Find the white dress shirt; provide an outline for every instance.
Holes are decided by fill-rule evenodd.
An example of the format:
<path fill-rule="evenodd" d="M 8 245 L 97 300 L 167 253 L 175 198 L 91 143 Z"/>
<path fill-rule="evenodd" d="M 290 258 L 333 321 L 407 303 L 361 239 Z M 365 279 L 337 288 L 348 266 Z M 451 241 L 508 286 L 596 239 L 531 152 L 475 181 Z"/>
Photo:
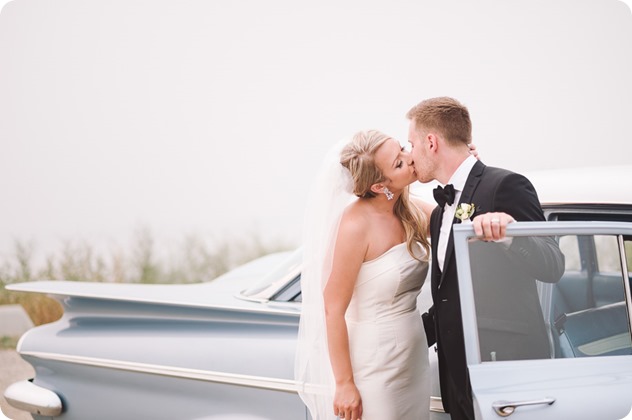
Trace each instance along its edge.
<path fill-rule="evenodd" d="M 449 236 L 451 231 L 456 210 L 458 204 L 464 187 L 471 170 L 477 161 L 475 157 L 470 155 L 464 160 L 451 177 L 448 183 L 453 185 L 455 190 L 455 199 L 452 205 L 445 204 L 440 231 L 440 235 L 438 241 L 437 256 L 439 267 L 443 270 Z"/>

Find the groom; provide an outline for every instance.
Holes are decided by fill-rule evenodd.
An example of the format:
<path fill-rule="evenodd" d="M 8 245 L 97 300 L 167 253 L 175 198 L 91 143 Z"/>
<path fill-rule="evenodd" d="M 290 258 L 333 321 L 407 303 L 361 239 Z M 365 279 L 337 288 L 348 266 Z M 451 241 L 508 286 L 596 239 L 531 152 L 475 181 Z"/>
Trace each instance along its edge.
<path fill-rule="evenodd" d="M 437 344 L 441 392 L 444 409 L 456 420 L 474 420 L 473 402 L 466 361 L 456 265 L 453 246 L 452 227 L 455 220 L 455 210 L 460 203 L 475 204 L 477 213 L 472 216 L 474 228 L 477 234 L 487 240 L 499 240 L 504 238 L 507 224 L 515 221 L 545 221 L 535 189 L 525 177 L 503 169 L 488 167 L 470 155 L 468 145 L 471 141 L 471 122 L 467 108 L 453 98 L 441 97 L 422 101 L 408 112 L 407 117 L 410 121 L 409 135 L 417 178 L 423 183 L 435 180 L 446 187 L 435 190 L 435 196 L 439 204 L 433 211 L 430 222 L 432 253 L 431 286 L 433 305 L 422 317 L 429 345 Z M 499 350 L 499 359 L 550 358 L 548 336 L 538 299 L 534 278 L 550 282 L 558 281 L 564 270 L 563 256 L 551 238 L 511 238 L 500 244 L 494 244 L 491 259 L 495 264 L 477 264 L 473 270 L 485 270 L 485 273 L 472 273 L 486 278 L 486 294 L 494 294 L 498 290 L 510 291 L 502 296 L 505 304 L 502 309 L 492 304 L 477 306 L 477 315 L 504 325 L 520 324 L 529 326 L 522 340 L 507 337 L 507 332 L 478 330 L 483 360 L 490 360 L 489 355 Z M 505 275 L 500 277 L 491 266 L 500 266 Z"/>

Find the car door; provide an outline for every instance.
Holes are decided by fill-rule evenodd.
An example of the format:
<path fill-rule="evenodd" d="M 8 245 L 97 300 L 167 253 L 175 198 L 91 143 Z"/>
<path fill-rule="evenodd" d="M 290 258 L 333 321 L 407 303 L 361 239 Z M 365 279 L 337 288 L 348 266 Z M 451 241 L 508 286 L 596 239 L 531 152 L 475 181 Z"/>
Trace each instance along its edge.
<path fill-rule="evenodd" d="M 625 418 L 632 410 L 632 354 L 630 274 L 632 247 L 632 223 L 598 222 L 525 222 L 511 224 L 507 230 L 508 240 L 501 243 L 485 242 L 476 239 L 471 225 L 455 225 L 454 233 L 467 360 L 477 419 L 558 419 L 615 420 Z M 527 289 L 504 287 L 517 279 L 527 281 L 520 263 L 506 265 L 505 257 L 519 259 L 521 244 L 529 241 L 536 243 L 544 238 L 552 239 L 564 256 L 562 275 L 558 281 L 533 279 L 538 298 L 529 302 L 539 306 L 542 315 L 531 319 L 520 319 L 521 314 L 530 313 L 522 308 L 528 299 Z M 548 336 L 549 352 L 531 356 L 526 352 L 511 353 L 517 343 L 530 343 L 532 338 L 524 335 L 538 329 L 539 322 Z M 530 263 L 543 264 L 530 254 Z M 504 265 L 503 270 L 495 272 L 492 267 Z M 503 278 L 490 279 L 490 272 Z"/>

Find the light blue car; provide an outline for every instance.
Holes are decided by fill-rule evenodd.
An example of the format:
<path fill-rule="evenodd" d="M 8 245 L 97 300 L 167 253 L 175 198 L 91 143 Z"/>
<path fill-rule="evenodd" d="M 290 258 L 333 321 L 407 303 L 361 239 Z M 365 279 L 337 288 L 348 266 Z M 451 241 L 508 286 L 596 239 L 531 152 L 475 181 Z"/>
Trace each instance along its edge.
<path fill-rule="evenodd" d="M 95 419 L 298 420 L 311 418 L 296 392 L 302 385 L 293 380 L 294 353 L 301 305 L 300 276 L 301 250 L 269 255 L 234 270 L 209 283 L 186 285 L 147 285 L 68 282 L 34 282 L 7 286 L 10 290 L 48 294 L 62 303 L 65 315 L 58 321 L 29 330 L 21 339 L 17 351 L 37 372 L 32 380 L 15 383 L 5 390 L 5 398 L 14 407 L 31 412 L 35 419 Z M 477 296 L 477 283 L 485 279 L 472 278 L 472 266 L 496 262 L 471 259 L 473 247 L 480 244 L 469 225 L 454 228 L 467 358 L 477 419 L 558 419 L 615 420 L 624 418 L 632 410 L 632 287 L 632 200 L 583 202 L 563 201 L 554 202 L 541 194 L 548 222 L 511 224 L 508 236 L 554 236 L 565 256 L 566 266 L 562 279 L 554 284 L 538 283 L 539 300 L 550 338 L 550 358 L 535 360 L 491 360 L 480 351 L 484 346 L 479 315 L 489 296 Z M 430 416 L 433 420 L 450 419 L 443 409 L 435 374 Z M 419 298 L 422 311 L 430 304 L 428 283 Z M 436 368 L 435 352 L 430 349 L 431 364 Z"/>

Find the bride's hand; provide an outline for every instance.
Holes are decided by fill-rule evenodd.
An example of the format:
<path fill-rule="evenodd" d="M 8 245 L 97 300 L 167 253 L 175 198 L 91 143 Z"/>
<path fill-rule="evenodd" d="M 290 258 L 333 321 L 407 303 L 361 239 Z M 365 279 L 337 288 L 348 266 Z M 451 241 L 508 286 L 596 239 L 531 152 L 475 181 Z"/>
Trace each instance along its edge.
<path fill-rule="evenodd" d="M 469 143 L 468 146 L 470 150 L 470 154 L 476 158 L 478 160 L 480 160 L 479 154 L 477 150 L 476 145 L 472 143 Z"/>
<path fill-rule="evenodd" d="M 334 415 L 338 416 L 340 419 L 349 420 L 361 420 L 362 412 L 362 403 L 359 391 L 353 382 L 341 384 L 336 386 L 336 391 L 334 397 Z"/>

